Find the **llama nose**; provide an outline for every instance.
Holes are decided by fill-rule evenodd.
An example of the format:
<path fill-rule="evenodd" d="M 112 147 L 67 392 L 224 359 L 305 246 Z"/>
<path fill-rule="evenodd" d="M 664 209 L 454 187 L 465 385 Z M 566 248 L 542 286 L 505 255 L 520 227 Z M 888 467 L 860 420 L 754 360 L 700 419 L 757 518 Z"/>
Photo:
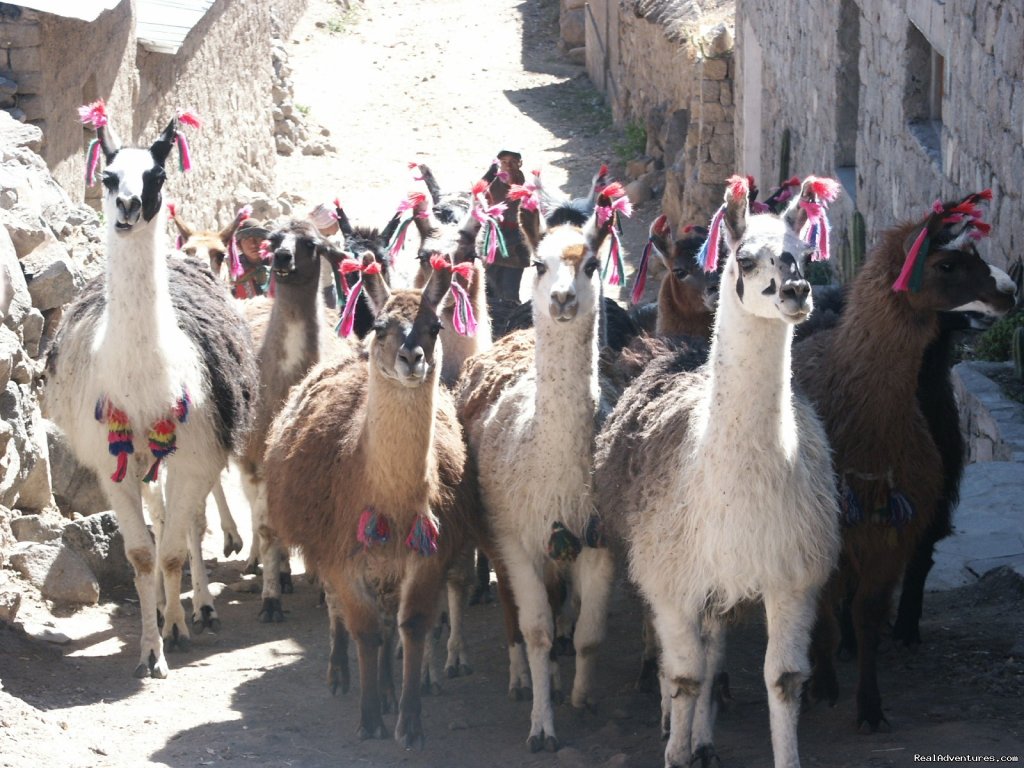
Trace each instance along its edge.
<path fill-rule="evenodd" d="M 280 271 L 291 271 L 293 264 L 293 255 L 290 250 L 282 249 L 274 252 L 274 269 Z"/>
<path fill-rule="evenodd" d="M 406 364 L 408 372 L 411 373 L 417 370 L 423 365 L 424 359 L 424 353 L 422 347 L 418 346 L 410 348 L 406 346 L 401 346 L 398 352 L 398 358 Z"/>
<path fill-rule="evenodd" d="M 803 305 L 810 293 L 810 285 L 807 280 L 802 280 L 785 281 L 779 291 L 780 298 L 793 301 L 798 305 Z"/>
<path fill-rule="evenodd" d="M 137 195 L 130 196 L 117 196 L 116 205 L 118 210 L 124 220 L 128 220 L 137 219 L 141 213 L 142 201 Z"/>
<path fill-rule="evenodd" d="M 575 291 L 571 286 L 568 289 L 562 290 L 555 289 L 551 291 L 551 298 L 553 302 L 563 306 L 575 299 Z"/>

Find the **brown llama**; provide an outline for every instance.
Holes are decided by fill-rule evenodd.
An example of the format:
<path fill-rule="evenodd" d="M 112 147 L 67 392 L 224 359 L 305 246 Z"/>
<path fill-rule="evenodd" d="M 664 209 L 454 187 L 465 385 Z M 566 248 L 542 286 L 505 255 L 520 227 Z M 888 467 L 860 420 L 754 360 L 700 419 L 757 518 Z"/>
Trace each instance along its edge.
<path fill-rule="evenodd" d="M 955 203 L 936 203 L 926 218 L 886 230 L 853 283 L 837 328 L 819 333 L 794 348 L 796 380 L 815 404 L 829 435 L 840 488 L 844 543 L 839 570 L 824 593 L 813 647 L 814 665 L 811 695 L 835 701 L 838 691 L 833 661 L 836 609 L 849 599 L 858 651 L 857 728 L 864 733 L 887 727 L 877 681 L 877 648 L 882 624 L 888 619 L 891 594 L 922 535 L 932 522 L 943 487 L 943 463 L 915 394 L 925 348 L 939 335 L 939 311 L 973 311 L 991 315 L 1005 314 L 1014 304 L 1014 285 L 1005 273 L 986 263 L 979 255 L 974 241 L 989 231 L 976 204 L 990 195 L 982 192 Z"/>
<path fill-rule="evenodd" d="M 718 291 L 718 272 L 707 273 L 700 267 L 696 257 L 707 235 L 706 229 L 699 227 L 686 227 L 684 235 L 673 242 L 669 239 L 671 231 L 663 214 L 651 224 L 650 241 L 667 271 L 659 288 L 655 332 L 659 336 L 683 336 L 710 340 Z"/>
<path fill-rule="evenodd" d="M 332 650 L 329 680 L 347 688 L 347 635 L 355 639 L 358 652 L 361 700 L 360 737 L 375 738 L 385 736 L 379 676 L 383 640 L 382 615 L 395 605 L 403 649 L 403 680 L 395 738 L 408 747 L 422 740 L 420 676 L 426 634 L 437 618 L 439 595 L 449 568 L 468 544 L 478 504 L 475 479 L 449 393 L 439 386 L 439 309 L 452 280 L 447 267 L 436 271 L 423 289 L 388 290 L 370 254 L 363 254 L 362 286 L 377 318 L 362 355 L 339 363 L 319 365 L 294 389 L 271 429 L 264 465 L 269 521 L 287 545 L 297 546 L 324 582 L 331 619 Z"/>
<path fill-rule="evenodd" d="M 245 208 L 241 209 L 231 223 L 219 230 L 211 229 L 200 229 L 189 224 L 180 214 L 176 205 L 168 204 L 169 214 L 179 233 L 180 237 L 176 248 L 188 256 L 208 264 L 214 275 L 221 279 L 228 279 L 223 269 L 226 258 L 230 252 L 234 235 L 239 226 L 248 216 L 251 209 Z"/>

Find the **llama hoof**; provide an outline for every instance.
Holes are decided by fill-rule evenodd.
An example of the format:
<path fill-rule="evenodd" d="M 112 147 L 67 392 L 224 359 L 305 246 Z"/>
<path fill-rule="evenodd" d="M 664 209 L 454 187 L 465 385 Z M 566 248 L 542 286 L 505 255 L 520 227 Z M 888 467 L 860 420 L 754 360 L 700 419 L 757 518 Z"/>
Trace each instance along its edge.
<path fill-rule="evenodd" d="M 259 562 L 252 560 L 246 562 L 246 564 L 243 570 L 243 574 L 254 575 L 259 575 L 260 571 Z"/>
<path fill-rule="evenodd" d="M 213 633 L 219 632 L 222 624 L 216 614 L 215 609 L 211 606 L 202 606 L 198 615 L 193 614 L 192 623 L 192 631 L 197 634 L 201 634 L 208 629 Z"/>
<path fill-rule="evenodd" d="M 328 671 L 328 687 L 330 688 L 332 696 L 336 695 L 340 688 L 342 694 L 348 694 L 350 686 L 350 677 L 347 667 L 336 666 L 330 663 Z"/>
<path fill-rule="evenodd" d="M 188 652 L 191 647 L 191 639 L 189 633 L 183 627 L 179 629 L 179 625 L 176 623 L 171 626 L 171 631 L 169 635 L 164 637 L 164 645 L 165 651 L 169 651 Z"/>
<path fill-rule="evenodd" d="M 282 594 L 294 594 L 294 587 L 290 573 L 281 573 L 279 576 L 279 583 Z"/>
<path fill-rule="evenodd" d="M 529 687 L 514 686 L 509 689 L 508 698 L 512 701 L 524 701 L 532 699 L 532 691 Z"/>
<path fill-rule="evenodd" d="M 450 679 L 462 676 L 467 676 L 472 674 L 473 670 L 470 665 L 463 663 L 459 663 L 459 664 L 446 667 L 446 676 Z"/>
<path fill-rule="evenodd" d="M 572 704 L 573 708 L 577 715 L 581 716 L 590 715 L 596 715 L 598 712 L 598 707 L 595 701 L 588 697 L 584 698 L 578 702 L 573 699 Z"/>
<path fill-rule="evenodd" d="M 696 749 L 691 758 L 689 764 L 691 766 L 699 766 L 699 768 L 720 768 L 721 763 L 712 745 L 702 745 Z"/>
<path fill-rule="evenodd" d="M 637 679 L 635 686 L 637 691 L 644 693 L 657 693 L 659 689 L 658 670 L 657 658 L 644 658 L 642 662 L 641 670 Z"/>
<path fill-rule="evenodd" d="M 421 687 L 421 695 L 427 695 L 436 696 L 441 694 L 442 689 L 439 683 L 428 680 L 422 682 Z"/>
<path fill-rule="evenodd" d="M 544 747 L 545 751 L 552 753 L 557 752 L 559 748 L 559 743 L 556 737 L 552 736 L 547 736 L 544 741 Z"/>
<path fill-rule="evenodd" d="M 550 695 L 551 701 L 553 705 L 560 705 L 565 702 L 565 698 L 564 694 L 561 690 L 557 689 L 552 689 Z"/>
<path fill-rule="evenodd" d="M 527 747 L 531 753 L 538 753 L 544 749 L 544 739 L 542 734 L 540 735 L 531 735 L 527 741 Z"/>
<path fill-rule="evenodd" d="M 241 552 L 243 544 L 241 538 L 232 534 L 225 532 L 224 535 L 224 544 L 223 553 L 225 558 L 227 558 L 234 554 Z"/>
<path fill-rule="evenodd" d="M 892 630 L 892 638 L 894 642 L 902 643 L 907 648 L 915 649 L 921 645 L 921 638 L 918 623 L 907 620 L 903 620 L 901 616 L 898 616 Z"/>
<path fill-rule="evenodd" d="M 838 681 L 834 670 L 831 670 L 827 673 L 813 673 L 809 685 L 810 697 L 813 702 L 826 701 L 830 707 L 834 707 L 839 697 L 839 690 Z"/>
<path fill-rule="evenodd" d="M 387 734 L 382 720 L 372 724 L 361 724 L 356 734 L 360 740 L 381 739 L 387 738 Z"/>
<path fill-rule="evenodd" d="M 281 602 L 279 598 L 264 598 L 261 610 L 258 616 L 258 620 L 262 623 L 279 623 L 284 621 L 285 617 L 282 608 Z"/>
<path fill-rule="evenodd" d="M 406 750 L 411 750 L 416 748 L 423 749 L 425 742 L 420 715 L 418 714 L 400 714 L 396 727 L 395 738 Z"/>
<path fill-rule="evenodd" d="M 887 733 L 891 732 L 891 726 L 884 717 L 879 715 L 877 719 L 865 718 L 859 719 L 858 732 L 861 735 L 870 735 L 878 732 L 883 733 Z"/>

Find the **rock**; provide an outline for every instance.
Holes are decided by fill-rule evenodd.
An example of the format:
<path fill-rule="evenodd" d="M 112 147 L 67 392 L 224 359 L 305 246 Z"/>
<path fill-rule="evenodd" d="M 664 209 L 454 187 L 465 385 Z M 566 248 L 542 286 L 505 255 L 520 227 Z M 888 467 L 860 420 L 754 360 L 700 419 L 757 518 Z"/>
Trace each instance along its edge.
<path fill-rule="evenodd" d="M 18 147 L 24 147 L 36 152 L 40 151 L 42 144 L 42 130 L 36 126 L 19 121 L 13 114 L 13 109 L 6 113 L 0 112 L 0 145 L 9 144 Z M 0 82 L 0 92 L 9 92 L 6 88 L 5 83 Z M 1 79 L 7 83 L 12 82 L 6 78 Z"/>
<path fill-rule="evenodd" d="M 65 645 L 71 642 L 70 638 L 66 635 L 42 624 L 30 623 L 25 623 L 22 628 L 25 634 L 35 639 L 40 640 L 58 645 Z"/>
<path fill-rule="evenodd" d="M 22 326 L 22 338 L 26 352 L 32 357 L 38 357 L 39 353 L 40 342 L 42 335 L 45 322 L 43 314 L 33 306 L 25 317 Z"/>
<path fill-rule="evenodd" d="M 581 768 L 587 764 L 588 760 L 582 751 L 576 748 L 570 747 L 561 747 L 556 754 L 558 765 L 579 766 Z"/>
<path fill-rule="evenodd" d="M 585 45 L 585 10 L 581 8 L 561 11 L 559 20 L 561 42 L 564 49 L 568 50 Z"/>
<path fill-rule="evenodd" d="M 14 81 L 6 77 L 0 76 L 0 94 L 11 95 L 16 94 L 18 90 L 18 84 Z M 9 122 L 5 120 L 0 126 L 0 135 L 2 135 L 4 129 Z"/>
<path fill-rule="evenodd" d="M 16 250 L 5 226 L 0 226 L 0 270 L 3 274 L 3 280 L 8 290 L 0 305 L 3 310 L 3 322 L 9 328 L 15 328 L 22 323 L 24 318 L 32 306 L 32 301 L 20 262 L 17 256 Z"/>
<path fill-rule="evenodd" d="M 70 548 L 24 541 L 16 545 L 9 558 L 10 566 L 40 590 L 44 598 L 60 603 L 85 604 L 95 604 L 99 598 L 99 585 L 96 578 L 84 560 Z"/>
<path fill-rule="evenodd" d="M 633 206 L 638 206 L 652 198 L 652 191 L 648 183 L 642 179 L 638 179 L 629 183 L 625 188 L 626 194 Z"/>
<path fill-rule="evenodd" d="M 6 423 L 10 433 L 5 449 L 5 454 L 0 460 L 0 504 L 7 507 L 19 506 L 19 496 L 22 486 L 40 457 L 40 451 L 34 439 L 35 422 L 38 417 L 38 405 L 29 387 L 15 383 L 20 369 L 25 370 L 20 362 L 12 373 L 12 379 L 0 394 L 0 418 Z"/>
<path fill-rule="evenodd" d="M 309 156 L 323 156 L 325 153 L 325 145 L 319 141 L 313 141 L 304 145 L 302 149 L 302 154 Z"/>
<path fill-rule="evenodd" d="M 0 211 L 0 222 L 7 230 L 19 259 L 22 259 L 48 240 L 53 240 L 53 235 L 38 215 L 33 213 L 23 206 L 10 210 Z"/>
<path fill-rule="evenodd" d="M 62 525 L 57 521 L 38 514 L 26 514 L 11 520 L 11 529 L 17 541 L 41 543 L 51 542 L 61 537 Z"/>
<path fill-rule="evenodd" d="M 25 271 L 28 288 L 34 306 L 40 310 L 47 310 L 70 303 L 75 297 L 79 282 L 74 265 L 65 247 L 56 241 L 50 241 L 38 247 L 27 256 L 22 258 L 22 265 Z"/>
<path fill-rule="evenodd" d="M 24 123 L 26 119 L 26 115 L 24 111 L 19 108 L 15 107 L 16 108 L 10 108 L 3 111 L 14 120 L 19 122 Z"/>
<path fill-rule="evenodd" d="M 79 555 L 91 569 L 97 579 L 102 590 L 107 591 L 133 586 L 134 573 L 125 553 L 124 541 L 118 527 L 115 514 L 108 511 L 92 515 L 72 522 L 64 527 L 62 540 L 64 545 Z"/>
<path fill-rule="evenodd" d="M 21 594 L 16 591 L 0 591 L 0 621 L 9 624 L 14 624 L 21 602 Z"/>
<path fill-rule="evenodd" d="M 289 156 L 293 154 L 295 148 L 292 142 L 287 138 L 280 135 L 276 137 L 276 147 L 278 155 Z"/>
<path fill-rule="evenodd" d="M 619 753 L 612 756 L 602 764 L 602 768 L 625 768 L 630 764 L 629 756 L 624 753 Z"/>
<path fill-rule="evenodd" d="M 15 332 L 4 326 L 0 326 L 0 387 L 5 387 L 10 380 L 16 364 L 20 362 L 23 354 L 20 340 Z"/>
<path fill-rule="evenodd" d="M 632 180 L 635 180 L 645 173 L 647 169 L 647 165 L 651 158 L 645 156 L 636 158 L 627 162 L 625 172 L 627 177 Z"/>
<path fill-rule="evenodd" d="M 70 517 L 75 513 L 86 516 L 107 510 L 110 506 L 92 470 L 80 464 L 74 456 L 61 431 L 51 422 L 44 419 L 43 423 L 50 462 L 51 486 L 55 502 L 64 516 Z"/>
<path fill-rule="evenodd" d="M 705 31 L 702 36 L 702 46 L 704 53 L 707 57 L 718 57 L 730 52 L 733 48 L 733 37 L 729 28 L 724 24 L 720 23 Z"/>
<path fill-rule="evenodd" d="M 566 52 L 566 58 L 570 63 L 582 66 L 585 66 L 586 62 L 586 46 L 573 47 Z"/>

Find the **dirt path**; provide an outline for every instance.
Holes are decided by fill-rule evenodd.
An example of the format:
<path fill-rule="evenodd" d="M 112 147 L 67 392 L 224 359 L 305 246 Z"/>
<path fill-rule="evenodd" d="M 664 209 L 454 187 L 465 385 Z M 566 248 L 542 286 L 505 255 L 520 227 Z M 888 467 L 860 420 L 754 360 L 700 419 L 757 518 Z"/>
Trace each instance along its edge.
<path fill-rule="evenodd" d="M 660 766 L 658 701 L 632 689 L 640 648 L 636 599 L 622 583 L 614 594 L 597 690 L 601 706 L 596 714 L 578 715 L 567 706 L 558 707 L 555 720 L 563 747 L 557 755 L 530 755 L 525 748 L 530 705 L 507 700 L 507 660 L 497 605 L 469 608 L 466 621 L 474 674 L 446 682 L 442 695 L 424 699 L 425 750 L 407 753 L 390 741 L 357 741 L 358 695 L 331 697 L 325 685 L 327 626 L 316 588 L 299 578 L 296 594 L 286 597 L 288 621 L 279 625 L 258 625 L 259 596 L 239 587 L 241 560 L 217 558 L 221 534 L 214 530 L 205 543 L 224 628 L 217 634 L 196 636 L 190 653 L 171 655 L 168 680 L 132 679 L 138 644 L 137 603 L 130 592 L 71 616 L 51 617 L 42 604 L 29 601 L 19 616 L 68 636 L 63 646 L 0 630 L 0 766 L 74 768 L 90 766 L 299 766 L 580 766 Z M 428 160 L 444 185 L 465 185 L 480 175 L 497 149 L 510 145 L 567 192 L 579 195 L 599 161 L 613 158 L 614 134 L 579 69 L 560 62 L 554 51 L 555 0 L 444 0 L 415 4 L 372 0 L 373 10 L 344 26 L 336 3 L 314 0 L 291 45 L 297 103 L 310 107 L 310 117 L 330 129 L 340 154 L 324 159 L 297 156 L 282 162 L 281 186 L 312 201 L 341 196 L 356 222 L 382 223 L 410 185 L 407 160 Z M 927 643 L 915 654 L 884 645 L 880 680 L 893 733 L 862 737 L 853 732 L 853 664 L 841 664 L 842 699 L 834 710 L 817 706 L 801 720 L 803 764 L 830 768 L 913 765 L 913 754 L 1024 755 L 1024 599 L 1018 579 L 997 575 L 963 590 L 927 596 L 923 629 Z M 733 633 L 727 665 L 732 679 L 733 706 L 720 717 L 716 740 L 726 768 L 754 768 L 771 765 L 766 700 L 760 669 L 765 642 L 757 614 Z M 637 252 L 645 210 L 626 242 Z M 563 681 L 571 680 L 572 659 L 561 664 Z M 235 489 L 235 508 L 245 509 Z"/>

